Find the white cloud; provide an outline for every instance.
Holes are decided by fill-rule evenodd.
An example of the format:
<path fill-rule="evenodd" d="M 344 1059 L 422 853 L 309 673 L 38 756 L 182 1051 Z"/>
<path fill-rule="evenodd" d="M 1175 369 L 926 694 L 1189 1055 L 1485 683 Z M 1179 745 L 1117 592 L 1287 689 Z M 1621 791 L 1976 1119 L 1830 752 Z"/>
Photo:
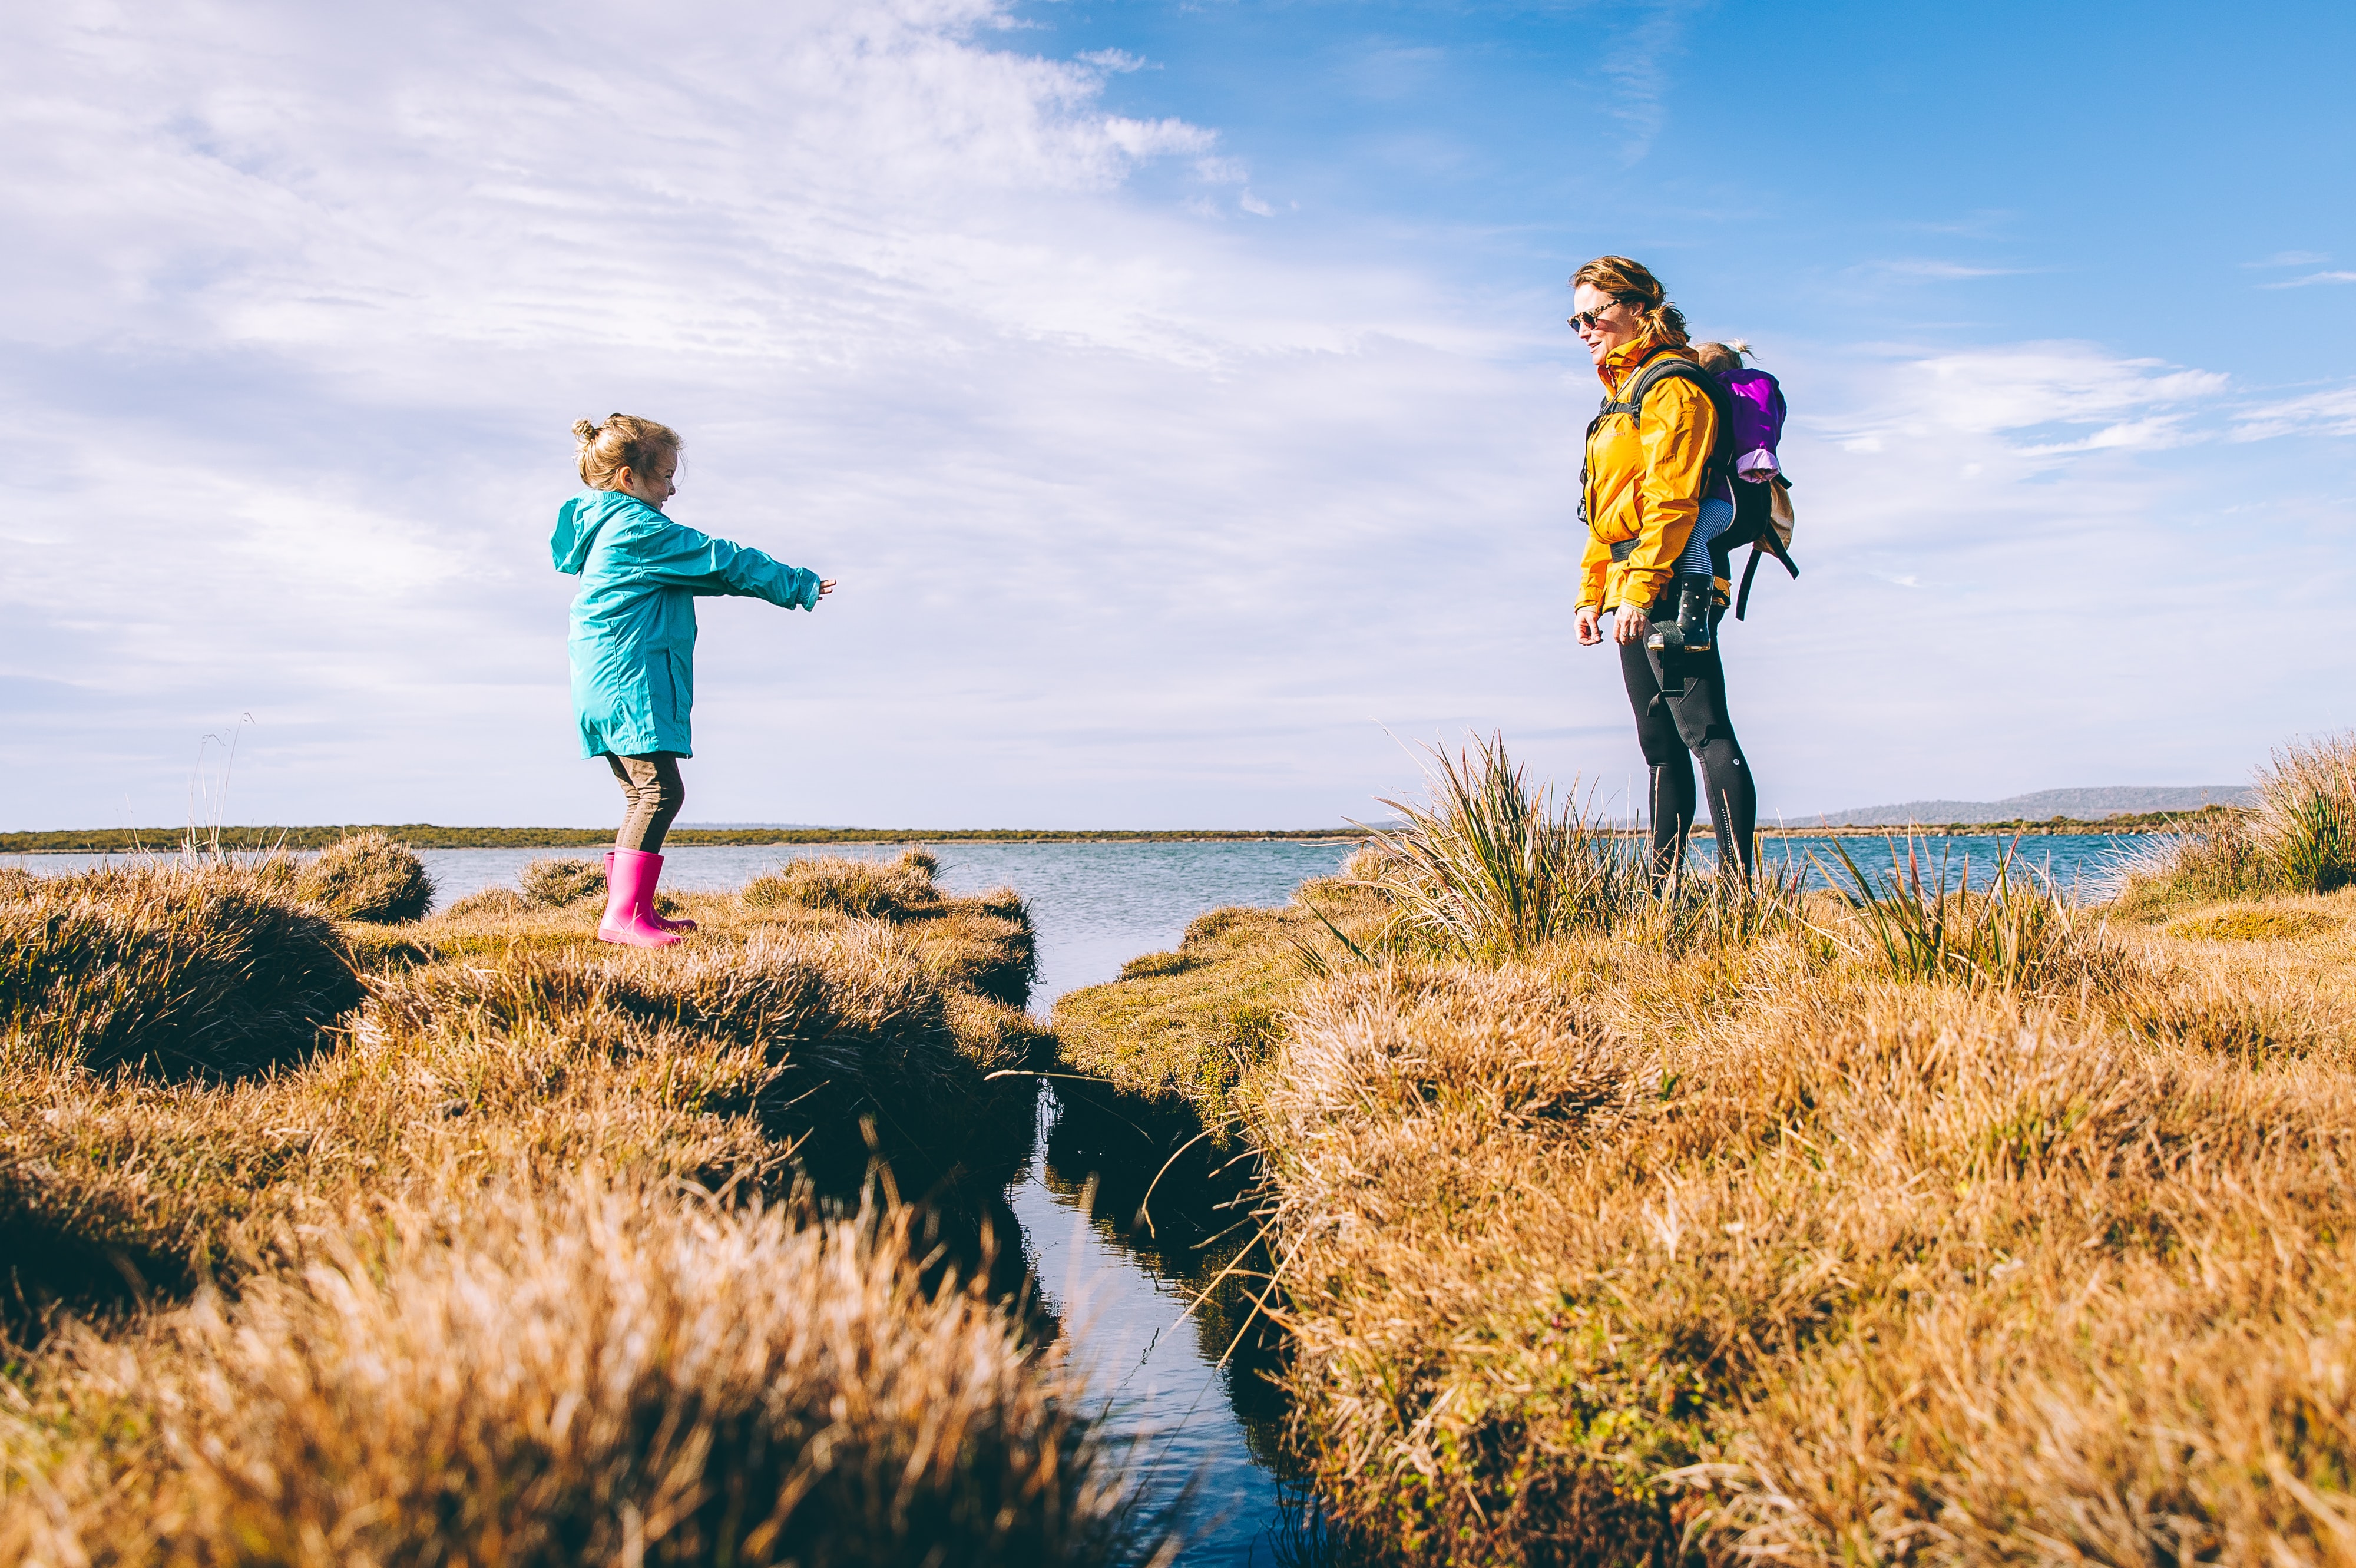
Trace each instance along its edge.
<path fill-rule="evenodd" d="M 2319 435 L 2336 436 L 2356 436 L 2356 387 L 2340 387 L 2258 405 L 2235 413 L 2234 440 L 2251 441 L 2291 435 Z"/>
<path fill-rule="evenodd" d="M 1871 263 L 1872 270 L 1897 275 L 1926 278 L 1942 281 L 1959 281 L 1997 276 L 2019 275 L 2026 269 L 2006 268 L 1975 265 L 1932 258 L 1906 258 Z"/>
<path fill-rule="evenodd" d="M 2303 277 L 2258 285 L 2264 288 L 2279 289 L 2313 285 L 2356 283 L 2356 271 L 2341 270 L 2319 271 Z"/>
<path fill-rule="evenodd" d="M 2244 267 L 2254 269 L 2319 264 L 2329 260 L 2329 256 L 2321 252 L 2294 250 L 2282 252 L 2264 260 L 2241 263 Z"/>
<path fill-rule="evenodd" d="M 1544 771 L 1616 779 L 1634 757 L 1609 660 L 1569 643 L 1577 440 L 1595 388 L 1552 310 L 1512 314 L 1357 245 L 1255 246 L 1286 229 L 1187 217 L 1269 207 L 1210 126 L 1109 113 L 1102 62 L 1033 59 L 993 0 L 832 0 L 673 8 L 652 51 L 640 11 L 590 0 L 551 20 L 444 2 L 387 11 L 267 3 L 105 6 L 82 1 L 26 13 L 3 103 L 0 412 L 45 457 L 0 518 L 0 711 L 36 767 L 0 785 L 6 826 L 116 820 L 176 820 L 196 736 L 252 710 L 237 788 L 253 814 L 299 820 L 600 821 L 611 784 L 572 758 L 562 627 L 571 584 L 545 567 L 547 522 L 570 486 L 570 421 L 622 408 L 670 419 L 690 440 L 679 516 L 843 579 L 815 617 L 714 602 L 704 613 L 691 815 L 701 819 L 1094 824 L 1327 822 L 1412 779 L 1393 742 L 1501 724 Z M 1793 393 L 1804 579 L 1769 585 L 1735 640 L 1745 722 L 1770 799 L 1797 811 L 1932 793 L 1965 794 L 2028 735 L 2115 749 L 2174 745 L 2154 695 L 2208 690 L 2243 651 L 2199 617 L 2219 595 L 2263 600 L 2299 546 L 2260 532 L 2219 553 L 2214 516 L 2273 495 L 2263 463 L 2202 489 L 2166 467 L 2226 422 L 2224 377 L 2079 343 L 1949 350 L 1797 345 L 1773 362 Z M 2248 413 L 2241 430 L 2341 428 L 2320 395 Z M 1953 770 L 1938 789 L 1874 781 L 1929 757 Z M 1152 159 L 1181 187 L 1157 208 L 1127 183 Z M 1631 59 L 1655 70 L 1678 13 L 1662 10 Z M 2341 681 L 2347 656 L 2319 646 L 2300 668 Z M 2054 782 L 2041 766 L 1989 794 Z"/>

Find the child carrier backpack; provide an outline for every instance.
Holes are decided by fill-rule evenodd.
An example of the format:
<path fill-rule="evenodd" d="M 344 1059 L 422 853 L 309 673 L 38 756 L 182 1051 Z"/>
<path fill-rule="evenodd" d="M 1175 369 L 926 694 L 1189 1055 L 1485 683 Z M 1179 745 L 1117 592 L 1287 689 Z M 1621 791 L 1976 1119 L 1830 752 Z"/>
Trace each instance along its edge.
<path fill-rule="evenodd" d="M 1772 465 L 1786 410 L 1778 382 L 1767 372 L 1747 369 L 1721 374 L 1675 354 L 1661 354 L 1646 362 L 1619 400 L 1606 399 L 1589 428 L 1590 438 L 1603 417 L 1623 413 L 1641 428 L 1644 397 L 1665 380 L 1689 381 L 1708 398 L 1718 416 L 1718 433 L 1702 488 L 1705 498 L 1724 487 L 1731 491 L 1736 509 L 1733 522 L 1708 545 L 1716 578 L 1731 581 L 1730 553 L 1746 543 L 1752 546 L 1735 605 L 1736 619 L 1745 618 L 1748 597 L 1762 553 L 1772 553 L 1794 579 L 1800 571 L 1787 552 L 1795 519 L 1789 495 L 1791 484 Z M 1757 480 L 1741 477 L 1744 465 L 1763 452 L 1771 477 Z M 1624 559 L 1634 541 L 1613 547 L 1614 559 Z M 1580 478 L 1582 503 L 1588 477 L 1582 467 Z"/>
<path fill-rule="evenodd" d="M 1731 551 L 1746 543 L 1752 547 L 1735 602 L 1736 619 L 1744 619 L 1749 596 L 1762 553 L 1772 553 L 1794 579 L 1800 574 L 1788 551 L 1795 521 L 1788 479 L 1781 473 L 1776 454 L 1786 410 L 1780 386 L 1772 375 L 1754 369 L 1741 368 L 1716 374 L 1728 392 L 1731 411 L 1730 432 L 1736 456 L 1728 477 L 1736 507 L 1733 522 L 1708 545 L 1716 576 L 1731 579 Z"/>

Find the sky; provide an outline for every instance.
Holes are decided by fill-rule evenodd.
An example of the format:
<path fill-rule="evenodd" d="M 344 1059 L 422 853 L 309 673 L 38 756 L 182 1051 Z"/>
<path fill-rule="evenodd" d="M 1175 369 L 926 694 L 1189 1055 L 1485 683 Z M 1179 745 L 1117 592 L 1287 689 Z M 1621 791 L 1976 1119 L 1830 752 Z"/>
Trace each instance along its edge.
<path fill-rule="evenodd" d="M 1372 817 L 1420 786 L 1421 748 L 1496 730 L 1534 776 L 1622 805 L 1643 767 L 1612 654 L 1573 640 L 1579 440 L 1600 390 L 1565 317 L 1570 272 L 1601 252 L 1644 260 L 1706 337 L 1745 337 L 1786 389 L 1800 579 L 1770 569 L 1725 642 L 1731 707 L 1770 817 L 2074 786 L 2238 783 L 2279 744 L 2356 725 L 2349 550 L 2356 517 L 2356 98 L 2343 90 L 2356 18 L 2345 6 L 1390 4 L 1254 0 L 795 0 L 786 5 L 113 3 L 11 6 L 12 90 L 0 105 L 0 396 L 15 478 L 0 518 L 1 829 L 346 822 L 596 825 L 619 811 L 604 765 L 579 758 L 549 529 L 576 480 L 571 423 L 626 410 L 685 435 L 675 519 L 841 580 L 816 614 L 704 599 L 686 820 L 924 827 L 1301 827 Z"/>

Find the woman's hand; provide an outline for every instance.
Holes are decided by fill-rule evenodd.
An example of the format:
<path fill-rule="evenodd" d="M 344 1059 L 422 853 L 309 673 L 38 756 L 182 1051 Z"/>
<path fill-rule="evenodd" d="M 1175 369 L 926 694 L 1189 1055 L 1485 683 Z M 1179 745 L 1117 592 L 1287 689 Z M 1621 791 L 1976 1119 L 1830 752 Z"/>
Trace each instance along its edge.
<path fill-rule="evenodd" d="M 1614 636 L 1617 643 L 1623 646 L 1638 642 L 1645 638 L 1650 628 L 1648 618 L 1644 611 L 1623 604 L 1616 612 Z"/>
<path fill-rule="evenodd" d="M 1578 642 L 1582 646 L 1593 646 L 1602 641 L 1602 635 L 1600 628 L 1601 611 L 1590 605 L 1578 607 L 1575 619 L 1575 628 Z"/>
<path fill-rule="evenodd" d="M 819 593 L 821 597 L 830 593 L 837 585 L 836 580 L 827 579 L 822 579 L 819 585 Z"/>

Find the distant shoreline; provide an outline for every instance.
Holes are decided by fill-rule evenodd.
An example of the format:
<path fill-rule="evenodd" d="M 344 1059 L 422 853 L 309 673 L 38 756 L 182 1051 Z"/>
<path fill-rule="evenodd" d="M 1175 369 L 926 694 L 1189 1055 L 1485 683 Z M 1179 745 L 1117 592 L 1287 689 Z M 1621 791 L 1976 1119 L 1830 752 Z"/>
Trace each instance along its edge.
<path fill-rule="evenodd" d="M 1280 830 L 1141 830 L 673 829 L 667 843 L 680 847 L 890 843 L 1356 843 L 1371 835 L 1363 827 Z M 610 843 L 613 830 L 603 828 L 468 828 L 414 823 L 222 827 L 217 840 L 222 851 L 317 850 L 359 832 L 380 831 L 417 849 L 524 848 L 591 848 Z M 2234 808 L 2212 807 L 2201 811 L 2145 814 L 2094 821 L 2068 820 L 1871 826 L 1827 826 L 1787 823 L 1761 827 L 1762 838 L 2016 836 L 2156 833 L 2175 832 L 2238 813 Z M 177 853 L 186 834 L 116 829 L 0 832 L 0 854 Z M 197 836 L 208 850 L 215 839 L 209 830 Z M 1633 835 L 1644 830 L 1625 828 L 1610 831 Z"/>

